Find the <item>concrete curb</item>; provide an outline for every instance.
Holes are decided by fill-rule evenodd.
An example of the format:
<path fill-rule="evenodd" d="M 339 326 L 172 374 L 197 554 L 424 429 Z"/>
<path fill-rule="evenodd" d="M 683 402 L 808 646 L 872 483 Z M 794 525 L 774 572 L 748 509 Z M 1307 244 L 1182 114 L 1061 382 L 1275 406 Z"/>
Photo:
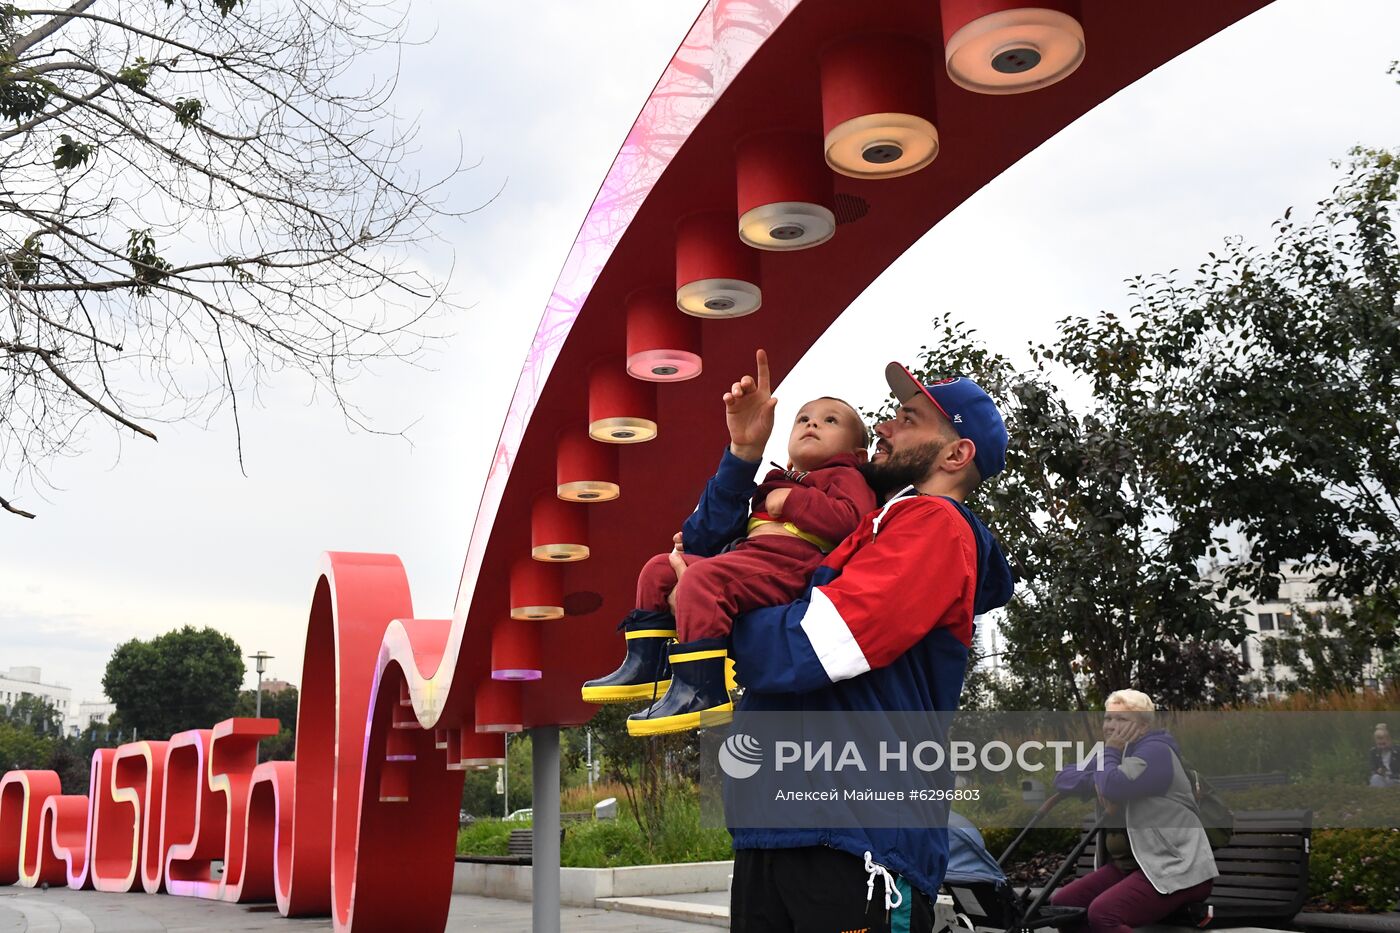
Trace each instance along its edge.
<path fill-rule="evenodd" d="M 560 873 L 561 903 L 568 906 L 593 907 L 602 899 L 619 898 L 645 898 L 653 896 L 727 890 L 733 862 L 721 861 L 608 868 L 561 868 Z M 456 862 L 452 893 L 528 901 L 532 899 L 533 866 L 506 865 L 471 862 Z"/>
<path fill-rule="evenodd" d="M 730 927 L 728 906 L 700 904 L 646 897 L 622 897 L 618 898 L 600 898 L 595 905 L 600 908 L 663 919 L 677 920 L 726 928 Z"/>

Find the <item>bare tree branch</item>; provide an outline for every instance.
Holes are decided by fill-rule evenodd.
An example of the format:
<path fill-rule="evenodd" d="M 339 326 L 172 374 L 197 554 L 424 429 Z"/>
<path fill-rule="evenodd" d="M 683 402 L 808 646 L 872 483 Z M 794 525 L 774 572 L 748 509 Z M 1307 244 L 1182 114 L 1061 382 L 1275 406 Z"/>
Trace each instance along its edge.
<path fill-rule="evenodd" d="M 240 397 L 282 372 L 300 373 L 327 392 L 349 424 L 375 433 L 402 434 L 403 428 L 377 429 L 345 391 L 371 361 L 415 362 L 439 333 L 438 317 L 451 310 L 443 280 L 422 255 L 439 222 L 471 213 L 447 210 L 448 185 L 463 170 L 459 152 L 449 152 L 441 174 L 424 173 L 412 160 L 424 151 L 415 126 L 398 121 L 389 107 L 398 77 L 356 80 L 356 73 L 383 75 L 404 44 L 405 0 L 294 0 L 273 4 L 202 0 L 125 0 L 100 11 L 93 0 L 76 0 L 49 10 L 0 5 L 0 46 L 9 45 L 0 69 L 0 290 L 9 306 L 0 312 L 0 475 L 43 485 L 45 466 L 55 458 L 82 455 L 92 425 L 151 434 L 150 425 L 231 414 L 240 469 L 246 470 Z M 366 55 L 379 56 L 372 70 L 356 65 Z"/>

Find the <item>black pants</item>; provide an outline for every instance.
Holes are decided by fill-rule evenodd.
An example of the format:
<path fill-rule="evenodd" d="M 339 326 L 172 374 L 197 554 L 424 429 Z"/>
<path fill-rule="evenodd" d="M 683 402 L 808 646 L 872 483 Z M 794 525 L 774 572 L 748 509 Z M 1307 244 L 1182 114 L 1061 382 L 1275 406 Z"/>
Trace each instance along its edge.
<path fill-rule="evenodd" d="M 913 933 L 931 933 L 933 928 L 932 909 L 928 896 L 904 882 L 899 883 L 905 899 L 902 906 L 886 915 L 884 878 L 876 878 L 873 895 L 867 904 L 867 875 L 862 858 L 824 846 L 798 848 L 766 850 L 746 849 L 736 850 L 730 912 L 731 933 L 888 933 L 907 929 Z"/>

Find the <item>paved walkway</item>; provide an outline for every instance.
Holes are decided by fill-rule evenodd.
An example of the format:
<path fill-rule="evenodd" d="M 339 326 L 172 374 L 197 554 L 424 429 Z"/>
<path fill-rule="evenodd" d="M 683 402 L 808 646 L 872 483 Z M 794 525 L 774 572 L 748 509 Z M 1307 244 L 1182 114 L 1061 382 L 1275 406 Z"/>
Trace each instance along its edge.
<path fill-rule="evenodd" d="M 196 931 L 307 933 L 333 930 L 329 919 L 284 919 L 272 905 L 243 906 L 183 897 L 138 894 L 120 895 L 55 888 L 46 891 L 8 887 L 0 889 L 0 933 L 192 933 Z M 454 894 L 446 931 L 529 931 L 531 926 L 530 903 Z M 560 929 L 574 933 L 714 933 L 715 927 L 605 910 L 564 907 Z"/>

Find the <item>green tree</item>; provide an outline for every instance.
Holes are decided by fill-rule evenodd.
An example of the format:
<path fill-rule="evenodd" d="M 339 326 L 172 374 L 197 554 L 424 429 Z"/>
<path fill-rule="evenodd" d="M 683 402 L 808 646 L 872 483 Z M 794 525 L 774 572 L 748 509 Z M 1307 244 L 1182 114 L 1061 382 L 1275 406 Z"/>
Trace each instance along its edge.
<path fill-rule="evenodd" d="M 229 637 L 213 629 L 188 626 L 145 640 L 133 639 L 117 647 L 109 661 L 103 679 L 104 692 L 115 704 L 122 726 L 135 729 L 143 738 L 162 739 L 182 730 L 209 727 L 233 714 L 245 670 L 240 646 Z"/>
<path fill-rule="evenodd" d="M 279 731 L 277 735 L 263 741 L 260 745 L 260 760 L 290 760 L 294 758 L 299 691 L 294 687 L 287 687 L 275 693 L 263 692 L 261 708 L 261 715 L 265 718 L 276 718 L 279 722 Z M 257 690 L 244 690 L 239 693 L 232 715 L 240 717 L 254 717 L 258 712 Z"/>
<path fill-rule="evenodd" d="M 54 706 L 42 697 L 24 694 L 8 706 L 0 706 L 0 772 L 17 769 L 48 769 L 55 746 L 62 739 L 62 717 Z"/>
<path fill-rule="evenodd" d="M 1317 596 L 1372 601 L 1392 620 L 1400 613 L 1400 320 L 1400 254 L 1394 228 L 1399 161 L 1391 151 L 1357 149 L 1341 182 L 1307 221 L 1295 220 L 1290 210 L 1276 225 L 1272 247 L 1259 249 L 1233 238 L 1186 283 L 1165 276 L 1134 282 L 1133 380 L 1153 387 L 1147 420 L 1154 435 L 1173 439 L 1162 451 L 1163 490 L 1172 508 L 1189 517 L 1190 535 L 1197 539 L 1221 527 L 1248 544 L 1222 567 L 1226 583 L 1268 599 L 1276 595 L 1282 575 L 1292 568 L 1313 573 Z"/>
<path fill-rule="evenodd" d="M 1010 438 L 1006 471 L 977 490 L 969 504 L 986 517 L 1005 548 L 1018 578 L 1017 593 L 1000 622 L 1006 678 L 988 685 L 987 701 L 1003 708 L 1043 709 L 1096 707 L 1110 691 L 1140 683 L 1154 672 L 1167 672 L 1193 702 L 1216 701 L 1207 672 L 1185 661 L 1211 642 L 1242 639 L 1244 624 L 1200 573 L 1199 562 L 1223 545 L 1213 540 L 1182 540 L 1175 534 L 1178 523 L 1164 492 L 1158 452 L 1171 438 L 1146 434 L 1142 410 L 1143 385 L 1129 377 L 1132 361 L 1123 324 L 1113 316 L 1064 323 L 1056 345 L 1029 347 L 1032 366 L 1017 370 L 1005 356 L 988 350 L 971 328 L 945 315 L 933 323 L 940 339 L 921 350 L 914 371 L 927 381 L 955 374 L 971 376 L 996 399 L 1008 423 Z M 1084 411 L 1072 406 L 1058 385 L 1064 368 L 1089 378 L 1093 390 Z M 870 416 L 878 421 L 887 415 L 889 407 Z"/>
<path fill-rule="evenodd" d="M 42 697 L 30 694 L 23 694 L 8 706 L 0 705 L 0 720 L 18 728 L 26 729 L 37 735 L 59 736 L 63 733 L 62 715 L 54 705 Z"/>
<path fill-rule="evenodd" d="M 255 3 L 244 0 L 127 0 L 118 6 L 85 0 L 53 4 L 0 4 L 0 171 L 0 284 L 8 300 L 0 331 L 0 468 L 5 485 L 42 483 L 44 466 L 55 457 L 82 453 L 90 427 L 154 439 L 156 424 L 231 412 L 241 466 L 240 407 L 275 371 L 296 370 L 329 394 L 353 424 L 365 421 L 344 392 L 370 360 L 417 358 L 444 286 L 406 256 L 442 216 L 443 183 L 414 166 L 413 128 L 396 120 L 389 102 L 397 82 L 381 68 L 351 68 L 366 54 L 392 67 L 406 21 L 371 2 Z M 0 492 L 0 510 L 34 517 Z"/>
<path fill-rule="evenodd" d="M 0 721 L 0 773 L 11 770 L 48 769 L 56 737 L 42 735 L 22 726 L 18 726 L 6 721 Z"/>

